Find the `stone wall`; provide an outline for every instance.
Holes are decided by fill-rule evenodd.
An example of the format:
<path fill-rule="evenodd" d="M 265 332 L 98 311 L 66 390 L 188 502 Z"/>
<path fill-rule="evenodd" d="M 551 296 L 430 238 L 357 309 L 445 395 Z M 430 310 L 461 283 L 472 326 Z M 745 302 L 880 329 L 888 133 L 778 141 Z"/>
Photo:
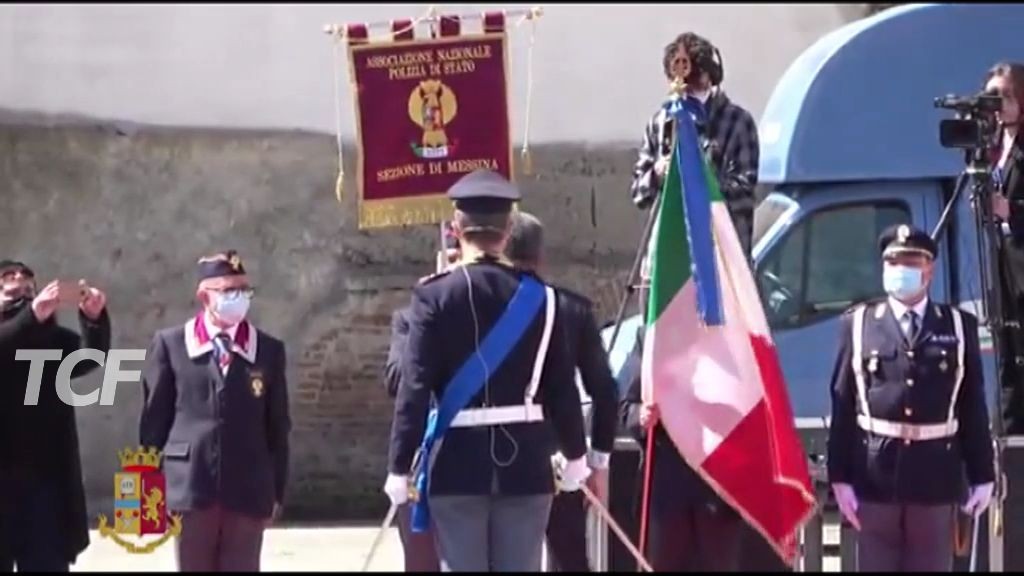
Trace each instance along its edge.
<path fill-rule="evenodd" d="M 145 347 L 156 329 L 184 321 L 194 310 L 194 264 L 197 256 L 226 247 L 240 249 L 257 291 L 252 314 L 257 324 L 288 343 L 290 396 L 294 423 L 292 477 L 286 514 L 295 519 L 356 519 L 377 515 L 387 504 L 379 489 L 383 479 L 391 405 L 383 390 L 382 369 L 387 350 L 391 310 L 407 302 L 409 286 L 432 269 L 437 240 L 436 227 L 358 231 L 355 218 L 355 182 L 349 177 L 342 204 L 333 197 L 338 157 L 332 136 L 298 132 L 240 131 L 132 126 L 86 121 L 37 121 L 0 124 L 0 255 L 21 258 L 35 268 L 40 280 L 86 277 L 108 292 L 116 347 Z M 634 152 L 629 145 L 546 144 L 533 148 L 535 175 L 518 177 L 525 194 L 523 209 L 536 213 L 548 226 L 550 278 L 596 299 L 603 319 L 612 318 L 640 233 L 642 218 L 626 195 Z M 79 426 L 91 516 L 110 510 L 117 449 L 135 444 L 140 398 L 138 385 L 121 384 L 114 406 L 79 408 Z M 79 391 L 98 387 L 101 376 L 94 373 L 75 386 Z M 346 158 L 354 163 L 355 150 L 347 149 Z M 356 174 L 352 163 L 345 174 Z"/>

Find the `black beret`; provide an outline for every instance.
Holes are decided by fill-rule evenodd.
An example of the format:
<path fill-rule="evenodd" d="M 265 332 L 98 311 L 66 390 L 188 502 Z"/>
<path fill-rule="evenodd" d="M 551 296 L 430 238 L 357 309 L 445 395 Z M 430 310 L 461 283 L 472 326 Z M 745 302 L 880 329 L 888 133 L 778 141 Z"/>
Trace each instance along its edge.
<path fill-rule="evenodd" d="M 513 204 L 522 198 L 518 188 L 498 173 L 488 170 L 480 169 L 467 174 L 458 180 L 448 191 L 447 195 L 454 203 L 456 209 L 469 214 L 497 214 L 511 212 Z"/>
<path fill-rule="evenodd" d="M 230 250 L 210 256 L 201 258 L 198 260 L 198 275 L 200 281 L 211 278 L 240 275 L 246 274 L 240 258 L 234 250 Z"/>
<path fill-rule="evenodd" d="M 926 255 L 933 259 L 937 256 L 937 245 L 927 233 L 909 224 L 900 224 L 891 226 L 882 232 L 879 238 L 879 249 L 883 257 L 891 254 L 906 253 L 914 253 Z"/>
<path fill-rule="evenodd" d="M 31 277 L 35 276 L 34 272 L 26 265 L 22 262 L 8 259 L 0 260 L 0 274 L 2 274 L 19 270 L 25 275 Z"/>

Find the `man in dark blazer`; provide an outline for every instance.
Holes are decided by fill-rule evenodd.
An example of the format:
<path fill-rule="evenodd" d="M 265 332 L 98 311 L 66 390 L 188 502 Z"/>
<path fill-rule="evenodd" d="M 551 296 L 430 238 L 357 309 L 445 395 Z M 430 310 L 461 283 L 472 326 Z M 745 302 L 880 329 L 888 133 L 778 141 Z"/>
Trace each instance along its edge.
<path fill-rule="evenodd" d="M 197 296 L 204 309 L 184 324 L 157 332 L 149 349 L 143 373 L 144 401 L 140 423 L 141 445 L 161 449 L 168 494 L 167 511 L 183 514 L 182 531 L 175 548 L 180 571 L 259 571 L 264 528 L 281 513 L 288 478 L 290 421 L 286 375 L 286 349 L 284 343 L 257 329 L 246 317 L 252 292 L 244 267 L 234 250 L 199 260 Z"/>
<path fill-rule="evenodd" d="M 34 272 L 24 263 L 6 260 L 0 263 L 0 572 L 11 572 L 15 567 L 20 572 L 66 572 L 89 543 L 88 523 L 74 408 L 59 399 L 56 389 L 58 362 L 45 361 L 39 390 L 34 404 L 25 402 L 31 362 L 15 358 L 18 349 L 60 350 L 62 358 L 82 348 L 97 349 L 105 353 L 110 349 L 111 329 L 104 293 L 80 280 L 78 287 L 55 281 L 37 291 Z M 61 303 L 76 303 L 81 336 L 57 323 L 56 312 Z M 77 378 L 96 370 L 98 363 L 82 361 L 73 368 L 71 378 Z"/>
<path fill-rule="evenodd" d="M 588 484 L 594 494 L 606 502 L 608 490 L 608 469 L 618 425 L 617 419 L 618 391 L 594 316 L 592 301 L 563 287 L 556 287 L 558 302 L 558 313 L 566 328 L 568 357 L 577 368 L 584 393 L 591 403 L 590 417 L 591 427 L 588 461 L 592 471 Z M 586 549 L 586 500 L 581 492 L 559 493 L 554 500 L 547 530 L 548 545 L 554 571 L 565 572 L 590 572 L 591 568 Z M 543 261 L 543 225 L 534 215 L 520 211 L 512 215 L 512 226 L 506 254 L 516 267 L 529 273 L 539 275 Z M 552 453 L 560 449 L 552 437 Z"/>
<path fill-rule="evenodd" d="M 411 520 L 411 505 L 405 504 L 399 508 L 398 517 L 399 532 L 404 554 L 404 567 L 406 572 L 439 572 L 440 568 L 435 546 L 433 532 L 429 529 L 419 533 L 412 531 Z M 392 318 L 392 330 L 391 341 L 385 369 L 385 380 L 386 390 L 390 398 L 396 399 L 401 381 L 401 364 L 409 331 L 408 306 L 394 311 Z"/>

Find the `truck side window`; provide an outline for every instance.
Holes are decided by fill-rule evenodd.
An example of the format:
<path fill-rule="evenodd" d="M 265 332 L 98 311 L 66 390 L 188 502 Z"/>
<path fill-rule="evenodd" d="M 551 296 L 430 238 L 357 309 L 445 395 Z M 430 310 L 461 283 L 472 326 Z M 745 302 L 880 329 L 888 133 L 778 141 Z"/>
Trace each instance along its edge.
<path fill-rule="evenodd" d="M 832 207 L 804 216 L 763 259 L 757 273 L 757 283 L 770 327 L 774 329 L 795 328 L 840 314 L 854 303 L 883 295 L 881 268 L 877 247 L 877 238 L 884 229 L 893 224 L 912 221 L 909 209 L 902 203 L 863 203 Z"/>

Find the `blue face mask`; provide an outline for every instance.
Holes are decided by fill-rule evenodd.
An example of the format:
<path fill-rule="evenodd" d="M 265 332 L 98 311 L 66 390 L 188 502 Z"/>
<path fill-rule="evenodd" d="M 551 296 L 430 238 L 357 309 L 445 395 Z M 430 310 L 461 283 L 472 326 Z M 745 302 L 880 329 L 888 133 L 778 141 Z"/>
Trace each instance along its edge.
<path fill-rule="evenodd" d="M 920 294 L 924 288 L 923 273 L 920 268 L 885 263 L 883 269 L 883 285 L 886 292 L 893 297 L 902 301 L 912 299 Z"/>
<path fill-rule="evenodd" d="M 217 317 L 229 325 L 236 325 L 245 319 L 250 305 L 250 299 L 248 295 L 237 292 L 233 292 L 228 294 L 220 293 L 216 294 L 213 301 L 213 310 Z"/>

